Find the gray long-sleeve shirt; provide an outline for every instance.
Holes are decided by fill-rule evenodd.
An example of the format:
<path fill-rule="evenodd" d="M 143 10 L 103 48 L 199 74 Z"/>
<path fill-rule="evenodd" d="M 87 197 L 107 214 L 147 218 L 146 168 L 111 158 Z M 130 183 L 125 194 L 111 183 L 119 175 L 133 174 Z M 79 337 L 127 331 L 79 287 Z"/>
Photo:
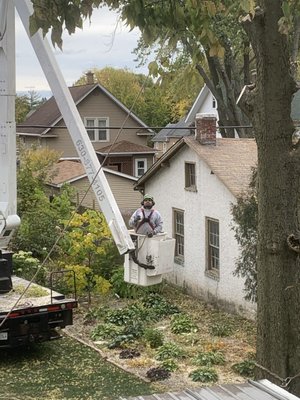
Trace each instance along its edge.
<path fill-rule="evenodd" d="M 129 221 L 129 225 L 130 227 L 135 229 L 137 233 L 141 234 L 146 235 L 150 233 L 156 234 L 162 232 L 162 226 L 163 222 L 160 214 L 157 210 L 153 209 L 148 210 L 150 209 L 138 208 L 131 217 Z M 152 214 L 150 220 L 151 224 L 152 224 L 154 228 L 153 230 L 151 226 L 148 222 L 144 222 L 144 223 L 140 225 L 140 223 L 144 218 L 143 212 L 144 210 L 145 218 L 148 218 L 152 211 Z M 140 217 L 139 219 L 137 218 Z"/>

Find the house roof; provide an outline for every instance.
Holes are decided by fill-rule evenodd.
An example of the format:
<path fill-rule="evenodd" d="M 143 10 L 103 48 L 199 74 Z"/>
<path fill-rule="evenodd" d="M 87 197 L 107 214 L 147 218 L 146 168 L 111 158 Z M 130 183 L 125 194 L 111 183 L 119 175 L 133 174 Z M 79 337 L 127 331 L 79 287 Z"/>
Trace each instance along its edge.
<path fill-rule="evenodd" d="M 61 160 L 56 164 L 55 164 L 53 168 L 53 172 L 55 175 L 48 184 L 51 186 L 55 186 L 59 187 L 65 183 L 71 183 L 78 180 L 86 177 L 86 172 L 80 161 L 81 160 Z M 105 174 L 110 174 L 119 176 L 136 182 L 138 178 L 106 168 L 102 168 Z"/>
<path fill-rule="evenodd" d="M 185 119 L 184 118 L 185 123 L 190 124 L 194 122 L 197 114 L 202 106 L 207 96 L 210 92 L 210 91 L 207 85 L 205 84 L 202 88 L 198 95 Z"/>
<path fill-rule="evenodd" d="M 17 133 L 29 134 L 44 135 L 53 127 L 62 120 L 62 116 L 57 105 L 55 98 L 53 96 L 44 103 L 23 122 L 21 128 L 17 128 Z M 100 90 L 105 93 L 108 97 L 122 109 L 134 119 L 143 127 L 147 129 L 143 135 L 153 135 L 154 133 L 147 125 L 134 114 L 122 103 L 108 91 L 108 90 L 98 83 L 95 84 L 91 84 L 69 87 L 71 95 L 76 105 L 77 105 L 91 93 L 95 90 Z"/>
<path fill-rule="evenodd" d="M 98 150 L 95 150 L 97 154 L 104 155 L 108 153 L 111 155 L 134 154 L 132 153 L 141 154 L 154 154 L 157 152 L 153 148 L 146 146 L 138 144 L 137 144 L 123 140 L 112 145 L 109 145 Z"/>
<path fill-rule="evenodd" d="M 215 385 L 208 387 L 202 387 L 187 389 L 181 392 L 158 394 L 126 398 L 129 400 L 204 400 L 279 400 L 299 400 L 299 398 L 265 379 L 258 381 L 249 381 L 244 383 L 234 384 Z M 121 400 L 125 400 L 127 399 L 122 397 Z"/>
<path fill-rule="evenodd" d="M 186 120 L 182 119 L 178 122 L 173 124 L 169 124 L 164 128 L 158 132 L 152 140 L 154 142 L 163 142 L 168 141 L 169 138 L 182 138 L 180 137 L 191 135 L 191 129 L 189 129 L 189 125 L 191 124 L 184 121 Z"/>
<path fill-rule="evenodd" d="M 190 110 L 187 115 L 178 122 L 173 124 L 169 124 L 164 128 L 157 133 L 152 140 L 154 142 L 161 142 L 168 141 L 169 138 L 179 138 L 191 135 L 194 132 L 190 128 L 191 125 L 194 125 L 196 116 L 205 101 L 207 96 L 210 92 L 210 91 L 206 84 L 205 84 L 199 93 Z"/>
<path fill-rule="evenodd" d="M 216 145 L 201 145 L 193 136 L 183 138 L 176 143 L 154 164 L 150 167 L 144 175 L 140 178 L 135 186 L 136 189 L 142 188 L 144 184 L 172 159 L 178 152 L 182 148 L 186 146 L 193 150 L 209 167 L 212 171 L 224 184 L 234 196 L 237 196 L 248 188 L 251 175 L 252 169 L 257 163 L 257 149 L 255 139 L 244 139 L 222 138 L 216 140 Z"/>

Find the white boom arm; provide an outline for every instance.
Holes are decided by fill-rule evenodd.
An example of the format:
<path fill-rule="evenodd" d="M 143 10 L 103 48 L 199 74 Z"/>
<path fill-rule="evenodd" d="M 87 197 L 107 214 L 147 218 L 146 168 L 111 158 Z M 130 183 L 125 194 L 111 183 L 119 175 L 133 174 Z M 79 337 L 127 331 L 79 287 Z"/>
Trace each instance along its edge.
<path fill-rule="evenodd" d="M 27 0 L 14 0 L 15 6 L 21 19 L 42 68 L 46 77 L 66 125 L 71 136 L 94 192 L 100 207 L 105 217 L 119 251 L 121 255 L 135 248 L 122 216 L 112 193 L 100 164 L 77 109 L 57 63 L 47 40 L 39 31 L 31 37 L 29 30 L 29 20 L 30 16 L 33 12 L 32 4 Z M 8 26 L 12 23 L 10 19 Z"/>
<path fill-rule="evenodd" d="M 5 249 L 8 245 L 14 230 L 20 224 L 20 220 L 16 213 L 17 206 L 16 201 L 17 197 L 16 192 L 16 144 L 15 103 L 15 42 L 14 38 L 15 34 L 14 4 L 9 0 L 0 0 L 0 173 L 0 249 Z"/>

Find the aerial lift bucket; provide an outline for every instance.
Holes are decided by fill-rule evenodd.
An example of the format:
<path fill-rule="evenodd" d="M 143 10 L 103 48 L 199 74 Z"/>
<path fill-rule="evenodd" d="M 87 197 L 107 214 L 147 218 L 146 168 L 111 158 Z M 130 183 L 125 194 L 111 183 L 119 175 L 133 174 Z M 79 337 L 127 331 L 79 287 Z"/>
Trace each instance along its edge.
<path fill-rule="evenodd" d="M 124 279 L 126 282 L 136 284 L 142 286 L 148 286 L 161 283 L 163 275 L 172 272 L 174 267 L 175 239 L 168 237 L 166 233 L 155 234 L 151 239 L 144 235 L 137 234 L 133 231 L 129 232 L 136 246 L 136 250 L 125 255 L 124 272 Z"/>

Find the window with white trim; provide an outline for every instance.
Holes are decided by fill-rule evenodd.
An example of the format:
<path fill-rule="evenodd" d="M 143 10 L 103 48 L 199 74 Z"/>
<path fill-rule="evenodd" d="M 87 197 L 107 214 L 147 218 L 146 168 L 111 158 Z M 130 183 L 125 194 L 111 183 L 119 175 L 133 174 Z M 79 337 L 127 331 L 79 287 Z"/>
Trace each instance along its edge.
<path fill-rule="evenodd" d="M 219 221 L 214 219 L 206 218 L 207 238 L 207 271 L 218 275 L 220 267 L 220 250 L 219 227 Z"/>
<path fill-rule="evenodd" d="M 179 260 L 183 261 L 184 257 L 184 211 L 176 209 L 174 209 L 173 212 L 173 237 L 174 237 L 176 241 L 175 248 L 175 258 Z"/>
<path fill-rule="evenodd" d="M 147 168 L 147 159 L 135 159 L 135 176 L 140 177 L 146 172 Z"/>
<path fill-rule="evenodd" d="M 109 141 L 109 134 L 108 125 L 109 119 L 107 118 L 85 118 L 84 120 L 86 129 L 90 139 L 93 142 L 105 142 Z"/>

